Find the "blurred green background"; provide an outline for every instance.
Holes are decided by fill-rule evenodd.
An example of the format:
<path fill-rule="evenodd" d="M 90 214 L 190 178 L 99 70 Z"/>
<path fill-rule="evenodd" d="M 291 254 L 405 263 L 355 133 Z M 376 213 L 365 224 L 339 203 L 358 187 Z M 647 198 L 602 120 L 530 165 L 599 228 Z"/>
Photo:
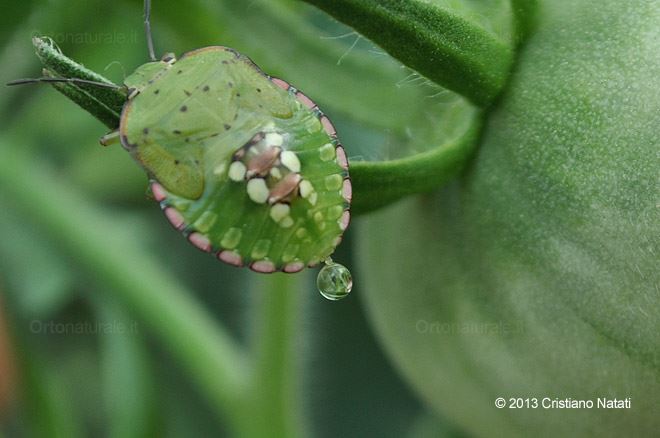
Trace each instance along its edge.
<path fill-rule="evenodd" d="M 0 419 L 5 436 L 222 436 L 230 433 L 231 417 L 244 416 L 243 423 L 282 416 L 293 418 L 296 424 L 272 429 L 319 437 L 385 437 L 454 435 L 448 426 L 430 416 L 397 375 L 372 334 L 361 305 L 361 276 L 353 260 L 351 230 L 334 258 L 351 268 L 356 285 L 351 296 L 341 302 L 329 303 L 315 291 L 312 272 L 284 279 L 229 267 L 196 250 L 169 227 L 156 204 L 145 196 L 146 178 L 120 147 L 102 148 L 97 140 L 107 129 L 46 85 L 5 88 L 0 95 L 0 150 L 11 152 L 17 176 L 43 189 L 44 215 L 61 205 L 78 206 L 57 220 L 40 216 L 37 197 L 18 202 L 16 192 L 0 186 L 0 349 Z M 267 72 L 287 79 L 314 98 L 331 115 L 353 160 L 387 159 L 422 150 L 429 136 L 430 118 L 455 104 L 456 97 L 415 75 L 358 35 L 303 2 L 278 0 L 258 1 L 197 1 L 154 3 L 153 24 L 157 52 L 183 52 L 208 45 L 226 44 L 248 55 Z M 33 35 L 50 35 L 67 55 L 118 83 L 146 59 L 141 1 L 2 1 L 0 33 L 0 82 L 39 75 L 40 67 L 30 42 Z M 203 385 L 214 377 L 194 375 L 211 369 L 194 364 L 195 351 L 184 351 L 186 339 L 167 343 L 181 333 L 174 320 L 159 319 L 160 296 L 141 298 L 118 289 L 123 273 L 115 269 L 115 260 L 134 267 L 144 281 L 177 282 L 173 286 L 248 351 L 266 341 L 275 352 L 264 356 L 283 363 L 262 363 L 264 377 L 272 371 L 276 389 L 253 389 L 256 399 L 214 403 L 212 390 Z M 453 132 L 436 122 L 432 133 L 438 142 Z M 90 246 L 83 251 L 71 243 L 72 229 Z M 208 345 L 210 354 L 223 351 L 216 345 Z M 279 383 L 286 395 L 277 397 Z"/>

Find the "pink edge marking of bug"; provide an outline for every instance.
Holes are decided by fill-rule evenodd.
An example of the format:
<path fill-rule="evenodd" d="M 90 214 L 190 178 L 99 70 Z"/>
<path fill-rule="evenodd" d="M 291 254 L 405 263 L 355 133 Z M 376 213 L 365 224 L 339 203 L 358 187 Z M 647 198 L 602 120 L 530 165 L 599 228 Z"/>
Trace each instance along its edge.
<path fill-rule="evenodd" d="M 342 241 L 342 236 L 337 236 L 333 242 L 333 246 L 336 248 Z"/>
<path fill-rule="evenodd" d="M 271 80 L 274 84 L 283 89 L 286 91 L 290 88 L 290 84 L 283 80 L 278 78 L 272 77 Z"/>
<path fill-rule="evenodd" d="M 344 211 L 339 221 L 339 225 L 341 230 L 343 231 L 347 229 L 350 222 L 350 211 L 346 210 L 347 211 Z"/>
<path fill-rule="evenodd" d="M 234 266 L 238 267 L 242 266 L 242 259 L 240 255 L 232 251 L 223 250 L 219 252 L 217 256 L 219 260 Z"/>
<path fill-rule="evenodd" d="M 275 271 L 275 266 L 273 262 L 266 260 L 260 260 L 262 261 L 257 261 L 251 264 L 250 267 L 253 271 L 261 273 L 271 273 Z"/>
<path fill-rule="evenodd" d="M 336 137 L 336 130 L 334 126 L 327 116 L 323 115 L 320 119 L 321 122 L 325 131 L 332 137 Z"/>
<path fill-rule="evenodd" d="M 348 179 L 344 179 L 342 191 L 342 194 L 345 200 L 350 203 L 352 200 L 352 185 L 349 179 L 347 178 Z"/>
<path fill-rule="evenodd" d="M 296 97 L 298 101 L 308 108 L 313 110 L 317 108 L 318 107 L 316 103 L 302 92 L 298 91 L 296 94 Z"/>
<path fill-rule="evenodd" d="M 205 252 L 211 252 L 211 243 L 208 237 L 198 232 L 194 232 L 189 235 L 188 239 L 192 245 Z"/>
<path fill-rule="evenodd" d="M 336 158 L 337 162 L 343 170 L 348 170 L 348 162 L 346 154 L 344 148 L 340 145 L 339 144 L 336 148 Z"/>
<path fill-rule="evenodd" d="M 161 184 L 154 182 L 151 185 L 151 190 L 156 201 L 159 202 L 163 201 L 167 196 L 165 190 Z"/>
<path fill-rule="evenodd" d="M 305 266 L 303 262 L 297 261 L 298 262 L 294 262 L 287 264 L 284 268 L 284 272 L 289 273 L 293 273 L 300 272 Z"/>
<path fill-rule="evenodd" d="M 172 226 L 178 230 L 182 230 L 184 226 L 185 221 L 183 216 L 175 208 L 169 207 L 164 210 L 165 214 Z"/>

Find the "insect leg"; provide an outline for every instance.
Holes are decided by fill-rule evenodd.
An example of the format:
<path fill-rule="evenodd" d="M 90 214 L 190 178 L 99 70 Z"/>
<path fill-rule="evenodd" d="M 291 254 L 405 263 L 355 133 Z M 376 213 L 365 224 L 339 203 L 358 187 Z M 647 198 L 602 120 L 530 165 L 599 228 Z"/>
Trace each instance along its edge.
<path fill-rule="evenodd" d="M 101 137 L 99 141 L 102 146 L 109 146 L 120 142 L 120 137 L 119 130 L 115 130 L 108 133 Z"/>
<path fill-rule="evenodd" d="M 104 88 L 119 89 L 124 87 L 115 84 L 88 80 L 75 78 L 67 78 L 45 77 L 41 78 L 28 78 L 15 80 L 7 83 L 6 85 L 10 86 L 27 84 L 40 83 L 70 83 L 78 85 L 89 85 L 96 86 Z"/>

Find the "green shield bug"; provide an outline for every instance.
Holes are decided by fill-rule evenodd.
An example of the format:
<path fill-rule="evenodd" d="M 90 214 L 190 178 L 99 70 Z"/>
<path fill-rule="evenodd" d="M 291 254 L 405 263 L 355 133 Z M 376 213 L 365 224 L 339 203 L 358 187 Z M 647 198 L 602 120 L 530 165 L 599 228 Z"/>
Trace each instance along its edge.
<path fill-rule="evenodd" d="M 212 46 L 191 51 L 178 58 L 169 53 L 156 61 L 150 29 L 150 0 L 145 0 L 145 23 L 150 60 L 125 79 L 127 94 L 118 129 L 102 138 L 105 145 L 119 141 L 149 176 L 151 191 L 170 223 L 200 250 L 213 254 L 220 260 L 235 266 L 246 266 L 259 273 L 283 272 L 292 273 L 325 262 L 319 287 L 324 296 L 335 299 L 350 292 L 352 281 L 346 269 L 329 259 L 349 224 L 352 190 L 346 154 L 329 119 L 310 98 L 286 82 L 263 73 L 249 58 L 228 47 Z M 42 78 L 15 82 L 77 82 L 70 78 Z"/>

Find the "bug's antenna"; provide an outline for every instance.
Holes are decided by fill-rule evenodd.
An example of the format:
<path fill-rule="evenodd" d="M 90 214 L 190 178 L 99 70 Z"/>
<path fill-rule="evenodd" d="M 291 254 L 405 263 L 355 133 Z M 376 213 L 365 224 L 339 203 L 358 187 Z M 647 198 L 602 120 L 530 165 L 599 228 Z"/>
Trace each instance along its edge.
<path fill-rule="evenodd" d="M 151 0 L 144 0 L 144 23 L 146 36 L 149 55 L 151 61 L 156 61 L 157 59 L 155 53 L 152 35 L 151 28 L 150 20 L 151 8 Z"/>
<path fill-rule="evenodd" d="M 89 85 L 101 87 L 105 88 L 118 89 L 123 88 L 115 84 L 108 83 L 74 78 L 64 78 L 44 77 L 42 78 L 32 78 L 20 79 L 9 82 L 6 85 L 10 86 L 27 84 L 40 83 L 71 83 L 81 85 Z"/>

